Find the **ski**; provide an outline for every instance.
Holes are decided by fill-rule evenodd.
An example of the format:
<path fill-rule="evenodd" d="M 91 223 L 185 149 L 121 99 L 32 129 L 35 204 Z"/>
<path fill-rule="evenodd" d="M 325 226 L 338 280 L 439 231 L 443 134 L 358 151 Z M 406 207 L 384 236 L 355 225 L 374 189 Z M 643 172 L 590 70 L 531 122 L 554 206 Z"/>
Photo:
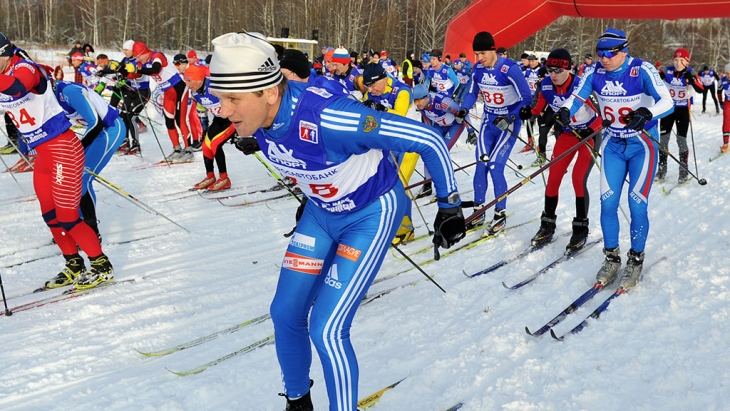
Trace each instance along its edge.
<path fill-rule="evenodd" d="M 447 409 L 444 411 L 455 411 L 461 409 L 464 405 L 464 403 L 462 402 L 460 402 Z"/>
<path fill-rule="evenodd" d="M 60 294 L 44 298 L 24 304 L 11 308 L 10 311 L 14 313 L 25 311 L 66 300 L 89 294 L 96 291 L 111 287 L 118 284 L 134 282 L 136 281 L 133 277 L 132 279 L 120 280 L 119 281 L 115 280 L 108 282 L 99 284 L 99 285 L 93 288 L 81 290 L 67 290 Z M 5 315 L 6 314 L 0 310 L 0 316 Z"/>
<path fill-rule="evenodd" d="M 227 207 L 240 207 L 254 205 L 276 200 L 284 199 L 288 197 L 293 197 L 288 191 L 287 193 L 263 199 L 251 201 L 245 201 L 242 203 L 233 203 L 231 204 L 221 201 L 221 199 L 216 199 L 220 204 Z"/>
<path fill-rule="evenodd" d="M 563 341 L 568 334 L 576 334 L 583 330 L 589 323 L 590 319 L 598 319 L 600 316 L 608 307 L 613 300 L 621 295 L 629 291 L 620 286 L 605 300 L 583 321 L 569 331 L 569 332 L 558 337 L 552 328 L 550 331 L 552 337 L 559 341 Z M 666 260 L 666 257 L 662 257 L 654 262 L 643 270 L 642 276 L 653 267 L 659 263 Z"/>
<path fill-rule="evenodd" d="M 280 183 L 268 188 L 250 190 L 242 193 L 237 193 L 231 194 L 231 188 L 225 192 L 213 192 L 205 190 L 198 190 L 198 194 L 203 198 L 214 200 L 220 200 L 238 197 L 240 196 L 249 195 L 260 193 L 265 193 L 279 191 L 283 190 L 284 188 Z"/>
<path fill-rule="evenodd" d="M 248 326 L 261 323 L 271 318 L 270 314 L 265 314 L 249 320 L 233 326 L 193 340 L 168 348 L 156 351 L 147 352 L 134 348 L 139 353 L 144 356 L 151 357 L 159 357 L 164 356 L 196 346 L 216 339 L 220 336 L 238 331 Z"/>
<path fill-rule="evenodd" d="M 592 247 L 602 241 L 602 237 L 598 239 L 587 243 L 580 249 L 571 253 L 566 252 L 557 259 L 552 262 L 538 271 L 534 274 L 526 279 L 514 285 L 509 286 L 503 281 L 502 284 L 505 288 L 512 290 L 518 289 L 532 282 L 540 276 L 561 263 L 572 259 L 586 250 Z"/>
<path fill-rule="evenodd" d="M 709 162 L 715 161 L 716 160 L 723 156 L 723 155 L 727 153 L 728 152 L 720 152 L 720 153 L 709 159 Z"/>
<path fill-rule="evenodd" d="M 604 288 L 603 284 L 597 282 L 589 289 L 551 320 L 534 332 L 531 332 L 528 327 L 525 327 L 526 334 L 536 337 L 542 335 L 553 327 L 561 322 L 570 314 L 590 300 Z"/>
<path fill-rule="evenodd" d="M 398 385 L 408 377 L 402 379 L 358 401 L 357 405 L 359 409 L 363 410 L 368 408 L 379 402 L 384 393 L 392 389 Z"/>
<path fill-rule="evenodd" d="M 197 367 L 184 371 L 173 371 L 166 367 L 165 369 L 171 373 L 175 374 L 182 377 L 200 373 L 211 367 L 234 357 L 252 352 L 261 347 L 274 343 L 274 335 L 272 334 L 245 347 L 236 351 Z"/>
<path fill-rule="evenodd" d="M 666 196 L 670 195 L 673 190 L 681 186 L 685 185 L 691 181 L 692 180 L 685 180 L 684 182 L 678 183 L 672 186 L 671 188 L 667 189 L 666 190 L 665 186 L 662 186 L 662 191 Z"/>

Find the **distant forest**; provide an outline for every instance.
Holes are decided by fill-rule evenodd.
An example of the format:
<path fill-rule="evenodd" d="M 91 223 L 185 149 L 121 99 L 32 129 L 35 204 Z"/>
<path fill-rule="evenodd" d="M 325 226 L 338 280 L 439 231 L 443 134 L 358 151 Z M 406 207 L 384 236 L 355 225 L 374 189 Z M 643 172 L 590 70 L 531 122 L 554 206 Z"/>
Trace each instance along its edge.
<path fill-rule="evenodd" d="M 320 46 L 342 45 L 353 51 L 387 50 L 394 59 L 400 61 L 408 50 L 418 53 L 443 46 L 445 30 L 450 19 L 471 1 L 464 0 L 201 0 L 180 2 L 167 0 L 118 0 L 113 2 L 96 0 L 0 0 L 2 29 L 10 38 L 20 43 L 68 49 L 77 41 L 105 48 L 119 48 L 126 39 L 145 41 L 149 46 L 175 52 L 191 49 L 210 50 L 210 39 L 227 32 L 242 30 L 261 32 L 270 37 L 281 37 L 286 28 L 290 37 L 312 39 L 315 30 Z M 581 62 L 584 54 L 593 50 L 596 40 L 607 26 L 623 29 L 628 33 L 631 54 L 655 62 L 670 63 L 674 49 L 685 46 L 692 54 L 692 65 L 697 68 L 705 64 L 718 68 L 730 61 L 730 19 L 698 19 L 666 21 L 565 18 L 559 19 L 509 50 L 511 57 L 516 58 L 525 50 L 549 51 L 561 46 L 572 53 L 576 62 Z M 489 31 L 489 18 L 485 17 L 484 30 Z"/>

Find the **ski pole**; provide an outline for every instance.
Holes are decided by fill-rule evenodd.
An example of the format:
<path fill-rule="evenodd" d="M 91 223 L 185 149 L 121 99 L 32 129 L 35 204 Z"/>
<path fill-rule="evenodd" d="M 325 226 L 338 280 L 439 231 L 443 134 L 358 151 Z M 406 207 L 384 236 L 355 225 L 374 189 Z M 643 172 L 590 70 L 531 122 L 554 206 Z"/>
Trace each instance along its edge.
<path fill-rule="evenodd" d="M 413 200 L 413 204 L 415 205 L 418 212 L 430 236 L 435 233 L 430 228 L 417 202 Z M 398 174 L 402 181 L 406 181 L 404 175 L 402 171 L 398 165 L 398 162 L 394 154 L 390 152 L 391 157 L 397 169 Z M 411 199 L 415 200 L 415 197 L 412 193 L 410 189 L 406 188 L 405 190 L 408 195 Z"/>
<path fill-rule="evenodd" d="M 407 186 L 406 185 L 405 189 L 408 190 L 433 181 L 430 177 L 419 182 L 414 183 Z M 473 162 L 462 167 L 455 169 L 454 172 L 461 171 L 465 169 L 475 165 L 479 163 L 477 162 Z"/>
<path fill-rule="evenodd" d="M 706 179 L 702 178 L 699 178 L 689 170 L 690 169 L 666 149 L 662 147 L 660 142 L 659 142 L 644 129 L 640 129 L 640 133 L 652 140 L 654 143 L 658 145 L 659 149 L 663 151 L 683 168 L 688 172 L 688 174 L 698 181 L 699 185 L 706 185 L 707 183 Z"/>
<path fill-rule="evenodd" d="M 102 183 L 102 185 L 116 193 L 144 210 L 157 215 L 163 218 L 189 233 L 190 231 L 166 216 L 156 210 L 138 199 L 120 188 L 109 181 L 100 176 L 91 170 L 88 167 L 84 169 L 87 173 L 93 176 Z"/>
<path fill-rule="evenodd" d="M 691 110 L 691 106 L 688 102 L 688 109 L 690 112 L 689 121 L 690 133 L 692 144 L 692 152 L 695 165 L 695 172 L 697 175 L 699 174 L 696 156 L 696 152 L 694 139 L 692 121 Z"/>
<path fill-rule="evenodd" d="M 489 209 L 521 187 L 528 183 L 532 179 L 566 156 L 574 151 L 591 138 L 592 138 L 602 130 L 600 128 L 582 139 L 576 144 L 541 167 L 529 176 L 509 189 L 499 197 L 493 200 L 480 209 L 476 211 L 465 219 L 465 225 L 482 215 Z"/>
<path fill-rule="evenodd" d="M 29 160 L 20 150 L 17 144 L 12 141 L 9 136 L 4 130 L 0 129 L 0 130 L 10 144 L 14 147 L 16 151 L 28 166 L 32 166 Z M 22 136 L 19 138 L 23 138 Z"/>
<path fill-rule="evenodd" d="M 417 264 L 395 244 L 392 244 L 391 247 L 395 249 L 399 253 L 408 261 L 420 272 L 437 287 L 443 292 L 446 293 L 446 290 L 443 288 Z"/>
<path fill-rule="evenodd" d="M 259 161 L 270 173 L 296 200 L 301 204 L 302 200 L 276 172 L 273 168 L 271 168 L 257 152 L 252 153 Z"/>
<path fill-rule="evenodd" d="M 13 314 L 11 310 L 9 309 L 8 308 L 5 295 L 4 288 L 1 275 L 0 276 L 0 291 L 2 292 L 2 296 L 5 310 L 5 316 L 8 317 L 12 315 Z"/>

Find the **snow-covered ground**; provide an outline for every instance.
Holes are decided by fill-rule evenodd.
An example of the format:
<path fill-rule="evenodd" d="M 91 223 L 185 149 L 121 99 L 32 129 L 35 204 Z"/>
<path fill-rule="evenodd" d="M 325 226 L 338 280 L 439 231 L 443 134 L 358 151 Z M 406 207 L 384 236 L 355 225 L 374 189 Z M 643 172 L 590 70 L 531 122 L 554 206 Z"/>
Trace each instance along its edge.
<path fill-rule="evenodd" d="M 590 286 L 603 259 L 600 245 L 553 269 L 525 288 L 513 292 L 501 287 L 525 278 L 563 253 L 567 237 L 489 275 L 468 279 L 461 273 L 477 271 L 525 249 L 538 226 L 537 220 L 477 246 L 423 267 L 447 290 L 446 295 L 425 281 L 401 288 L 359 309 L 351 334 L 360 361 L 360 399 L 402 378 L 409 377 L 385 396 L 372 410 L 442 410 L 462 400 L 465 410 L 723 410 L 730 400 L 730 340 L 730 267 L 727 257 L 730 246 L 730 155 L 708 163 L 721 144 L 721 118 L 695 112 L 694 135 L 700 176 L 707 179 L 709 185 L 688 184 L 665 196 L 656 184 L 650 198 L 651 229 L 646 250 L 646 265 L 667 257 L 648 272 L 638 287 L 615 301 L 601 318 L 561 343 L 546 335 L 536 339 L 525 334 L 525 325 L 535 330 L 558 313 Z M 288 198 L 244 207 L 226 207 L 208 199 L 182 192 L 205 176 L 200 152 L 194 163 L 167 167 L 143 167 L 163 158 L 151 130 L 142 136 L 143 157 L 115 156 L 102 176 L 190 230 L 190 234 L 97 184 L 99 224 L 118 280 L 135 280 L 0 319 L 0 410 L 225 410 L 279 411 L 284 408 L 279 368 L 271 345 L 225 361 L 197 375 L 179 377 L 165 370 L 187 370 L 244 347 L 273 333 L 269 320 L 190 349 L 159 358 L 145 358 L 133 349 L 152 351 L 185 342 L 265 314 L 272 299 L 287 239 L 281 235 L 292 229 L 297 202 Z M 17 201 L 32 193 L 31 173 L 16 175 L 23 191 L 8 173 L 0 173 L 0 268 L 56 252 L 53 246 L 30 249 L 51 240 L 36 201 Z M 23 296 L 60 271 L 64 260 L 56 256 L 0 270 L 11 308 L 60 291 Z M 536 219 L 542 210 L 544 187 L 540 177 L 508 197 L 509 225 Z M 225 147 L 233 186 L 268 187 L 275 183 L 255 158 L 243 156 L 229 145 Z M 571 184 L 566 176 L 558 213 L 558 235 L 570 231 L 574 204 Z M 591 239 L 600 238 L 598 171 L 591 173 Z M 312 393 L 317 411 L 328 407 L 320 363 L 315 353 L 311 376 L 316 381 Z M 560 335 L 578 323 L 610 293 L 606 290 L 555 329 Z M 371 293 L 420 280 L 422 275 L 413 270 L 372 286 Z M 379 278 L 409 269 L 409 263 L 388 255 Z M 474 154 L 462 140 L 452 152 L 459 165 L 471 162 Z M 472 168 L 457 175 L 463 192 L 471 189 Z M 621 247 L 624 255 L 629 249 L 628 224 L 622 217 Z M 163 126 L 158 124 L 156 133 L 166 153 L 171 147 Z M 678 167 L 670 158 L 667 188 L 677 179 Z M 535 155 L 513 154 L 514 161 L 528 166 Z M 253 201 L 273 193 L 231 198 L 227 202 Z M 432 204 L 422 209 L 430 226 L 437 209 Z M 407 253 L 422 248 L 428 239 L 403 247 Z M 414 212 L 418 234 L 427 230 Z M 431 252 L 413 256 L 416 261 L 430 260 Z M 509 172 L 510 186 L 522 180 Z M 18 157 L 9 155 L 2 158 L 12 165 Z M 121 245 L 113 242 L 150 237 Z"/>

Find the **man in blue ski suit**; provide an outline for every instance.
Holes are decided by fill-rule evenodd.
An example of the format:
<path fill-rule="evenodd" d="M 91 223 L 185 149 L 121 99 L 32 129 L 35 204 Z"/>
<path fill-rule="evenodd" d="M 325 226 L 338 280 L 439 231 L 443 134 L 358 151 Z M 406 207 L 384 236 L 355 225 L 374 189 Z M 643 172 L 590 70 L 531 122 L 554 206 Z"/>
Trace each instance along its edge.
<path fill-rule="evenodd" d="M 487 174 L 491 174 L 495 198 L 502 196 L 508 189 L 504 173 L 504 169 L 520 130 L 521 125 L 518 114 L 522 107 L 531 104 L 532 94 L 520 68 L 512 60 L 497 56 L 493 36 L 487 32 L 480 32 L 474 37 L 473 48 L 478 60 L 472 69 L 471 86 L 465 95 L 458 116 L 463 119 L 467 116 L 469 110 L 476 102 L 478 95 L 482 96 L 484 103 L 484 111 L 476 151 L 477 163 L 474 178 L 474 197 L 475 211 L 480 210 L 485 200 L 488 185 Z M 503 229 L 506 223 L 506 198 L 496 204 L 493 221 L 485 228 L 483 236 L 494 235 Z M 483 224 L 486 218 L 482 213 L 479 218 L 471 222 L 476 226 Z"/>
<path fill-rule="evenodd" d="M 394 114 L 373 110 L 347 97 L 337 96 L 322 88 L 299 82 L 287 82 L 281 74 L 274 49 L 259 33 L 228 33 L 213 40 L 214 51 L 211 63 L 210 89 L 221 99 L 221 115 L 229 119 L 241 136 L 254 136 L 263 155 L 282 175 L 292 179 L 309 199 L 285 254 L 271 310 L 274 325 L 277 356 L 282 372 L 288 411 L 313 411 L 310 393 L 311 340 L 317 350 L 322 363 L 331 411 L 357 411 L 359 366 L 350 340 L 350 326 L 360 303 L 377 273 L 403 216 L 407 197 L 389 152 L 419 152 L 431 172 L 438 198 L 439 211 L 436 218 L 434 241 L 436 246 L 449 247 L 464 237 L 465 230 L 455 178 L 443 139 L 428 126 Z"/>
<path fill-rule="evenodd" d="M 619 285 L 625 289 L 635 286 L 640 277 L 644 258 L 644 250 L 649 228 L 648 211 L 648 199 L 658 160 L 658 140 L 657 119 L 664 117 L 672 112 L 674 105 L 668 89 L 657 71 L 652 64 L 628 55 L 628 42 L 623 31 L 609 27 L 599 39 L 596 48 L 599 60 L 594 69 L 589 67 L 584 74 L 578 87 L 555 115 L 559 124 L 566 125 L 592 93 L 596 92 L 604 122 L 611 122 L 605 130 L 602 144 L 601 185 L 601 223 L 604 239 L 604 253 L 607 257 L 597 275 L 597 283 L 608 284 L 615 279 L 621 264 L 619 245 L 619 227 L 618 208 L 624 181 L 629 176 L 629 207 L 631 216 L 630 231 L 631 248 L 628 253 L 628 260 Z"/>

